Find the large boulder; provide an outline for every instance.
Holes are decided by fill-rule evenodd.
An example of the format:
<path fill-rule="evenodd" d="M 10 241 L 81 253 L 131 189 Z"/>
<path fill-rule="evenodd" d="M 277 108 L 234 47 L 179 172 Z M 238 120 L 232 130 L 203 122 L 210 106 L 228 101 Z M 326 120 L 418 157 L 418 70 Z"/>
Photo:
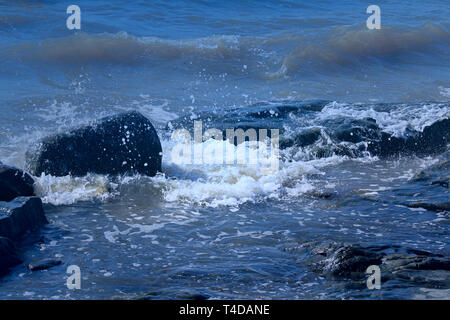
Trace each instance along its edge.
<path fill-rule="evenodd" d="M 19 264 L 22 262 L 18 256 L 17 255 L 15 247 L 11 240 L 7 238 L 3 237 L 0 236 L 0 276 L 1 276 L 7 273 L 10 268 Z"/>
<path fill-rule="evenodd" d="M 34 196 L 34 187 L 33 189 L 34 181 L 30 175 L 19 169 L 5 165 L 0 163 L 0 201 L 10 201 L 17 197 L 22 196 Z"/>
<path fill-rule="evenodd" d="M 16 239 L 24 233 L 24 232 L 35 229 L 44 224 L 48 223 L 43 208 L 41 199 L 37 197 L 19 197 L 10 202 L 0 202 L 0 237 L 4 237 L 12 239 Z"/>
<path fill-rule="evenodd" d="M 138 173 L 153 176 L 161 170 L 162 152 L 161 144 L 156 131 L 150 121 L 139 112 L 128 112 L 101 119 L 91 125 L 75 129 L 67 133 L 53 135 L 43 140 L 27 153 L 27 168 L 31 174 L 38 176 L 43 173 L 55 176 L 63 176 L 67 175 L 82 176 L 88 173 L 111 174 Z"/>

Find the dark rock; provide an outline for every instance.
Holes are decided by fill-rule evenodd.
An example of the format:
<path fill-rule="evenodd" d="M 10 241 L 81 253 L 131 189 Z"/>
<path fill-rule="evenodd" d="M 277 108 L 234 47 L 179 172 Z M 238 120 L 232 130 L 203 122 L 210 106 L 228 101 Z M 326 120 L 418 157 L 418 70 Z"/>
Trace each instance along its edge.
<path fill-rule="evenodd" d="M 381 253 L 371 251 L 357 245 L 352 245 L 350 246 L 343 246 L 338 248 L 332 253 L 328 251 L 327 253 L 319 250 L 319 254 L 327 256 L 326 260 L 320 262 L 315 266 L 317 270 L 324 274 L 330 275 L 334 277 L 351 278 L 361 278 L 364 274 L 367 268 L 371 265 L 379 265 L 382 261 L 383 254 Z"/>
<path fill-rule="evenodd" d="M 435 254 L 426 251 L 390 245 L 373 246 L 363 247 L 359 245 L 354 245 L 331 242 L 327 242 L 320 244 L 316 242 L 309 242 L 293 248 L 298 252 L 309 252 L 302 259 L 316 272 L 323 276 L 341 279 L 349 279 L 362 283 L 367 276 L 365 272 L 368 266 L 373 265 L 377 265 L 381 268 L 382 281 L 399 280 L 434 288 L 442 288 L 450 285 L 450 259 L 439 254 Z"/>
<path fill-rule="evenodd" d="M 354 158 L 370 153 L 375 156 L 388 157 L 403 155 L 426 155 L 437 154 L 445 152 L 450 141 L 450 120 L 448 116 L 427 126 L 421 131 L 407 129 L 405 135 L 401 137 L 394 136 L 389 132 L 385 132 L 373 118 L 356 119 L 348 116 L 336 117 L 322 120 L 316 116 L 330 101 L 291 101 L 287 103 L 280 102 L 279 106 L 272 103 L 254 105 L 237 108 L 230 108 L 225 111 L 208 110 L 185 115 L 169 123 L 167 129 L 188 129 L 193 136 L 193 120 L 202 120 L 203 130 L 214 128 L 221 130 L 225 139 L 226 129 L 233 128 L 246 130 L 250 128 L 255 129 L 259 139 L 259 129 L 268 129 L 267 136 L 270 137 L 270 129 L 279 129 L 279 145 L 281 149 L 294 147 L 307 148 L 312 157 L 318 158 L 336 155 L 348 156 Z M 377 106 L 382 109 L 386 107 L 381 104 Z M 443 185 L 449 185 L 443 180 Z M 316 127 L 311 127 L 312 123 Z"/>
<path fill-rule="evenodd" d="M 36 146 L 36 150 L 32 150 L 27 153 L 27 167 L 33 175 L 50 174 L 56 176 L 63 176 L 67 175 L 82 176 L 88 173 L 110 174 L 139 173 L 152 176 L 161 171 L 162 149 L 157 133 L 150 121 L 138 112 L 127 112 L 110 117 L 104 118 L 91 125 L 72 130 L 68 133 L 48 137 Z"/>
<path fill-rule="evenodd" d="M 12 239 L 16 239 L 25 232 L 29 230 L 32 230 L 46 223 L 48 223 L 43 210 L 41 199 L 37 197 L 19 197 L 10 202 L 0 202 L 0 236 Z"/>
<path fill-rule="evenodd" d="M 431 203 L 420 202 L 416 203 L 412 203 L 406 204 L 408 207 L 413 208 L 423 208 L 430 211 L 440 212 L 443 211 L 449 211 L 450 213 L 450 202 L 438 203 Z"/>
<path fill-rule="evenodd" d="M 390 278 L 393 279 L 400 280 L 406 284 L 402 287 L 406 287 L 408 283 L 415 286 L 419 286 L 423 288 L 442 289 L 448 290 L 450 287 L 450 277 L 448 271 L 436 270 L 416 270 L 406 269 L 404 270 L 396 271 L 395 276 Z M 396 287 L 401 287 L 402 285 L 397 284 Z M 384 277 L 382 276 L 382 282 Z"/>
<path fill-rule="evenodd" d="M 336 193 L 334 192 L 330 192 L 322 190 L 314 190 L 311 192 L 307 192 L 306 194 L 313 197 L 323 199 L 329 199 L 336 195 Z"/>
<path fill-rule="evenodd" d="M 187 300 L 201 301 L 202 300 L 208 300 L 208 296 L 203 295 L 198 293 L 186 291 L 180 291 L 182 292 L 170 293 L 150 293 L 139 296 L 134 299 L 139 300 L 145 300 L 166 299 Z"/>
<path fill-rule="evenodd" d="M 35 261 L 29 263 L 28 268 L 31 271 L 35 271 L 48 269 L 52 267 L 60 265 L 62 262 L 61 260 L 51 259 L 45 259 L 41 260 Z"/>
<path fill-rule="evenodd" d="M 319 100 L 310 100 L 312 101 L 290 102 L 286 104 L 274 105 L 270 103 L 261 103 L 242 108 L 229 108 L 224 112 L 208 111 L 196 112 L 194 120 L 192 114 L 184 115 L 168 124 L 167 129 L 187 129 L 193 136 L 193 121 L 198 120 L 202 120 L 202 129 L 205 131 L 212 128 L 222 131 L 223 139 L 226 139 L 226 129 L 241 129 L 245 131 L 249 129 L 256 129 L 257 139 L 260 139 L 259 130 L 263 129 L 267 129 L 267 137 L 271 138 L 271 129 L 278 129 L 280 136 L 280 145 L 283 148 L 294 145 L 294 139 L 283 139 L 282 135 L 285 130 L 284 126 L 291 115 L 302 116 L 307 113 L 318 112 L 322 110 L 329 101 Z M 300 134 L 295 140 L 300 143 L 311 144 L 317 139 L 320 134 L 317 130 L 313 130 L 304 134 Z M 238 143 L 235 139 L 234 144 Z"/>
<path fill-rule="evenodd" d="M 321 136 L 321 129 L 319 128 L 313 128 L 315 129 L 310 129 L 300 133 L 296 135 L 292 138 L 282 139 L 280 142 L 280 148 L 283 149 L 294 146 L 294 145 L 300 147 L 305 147 L 314 144 Z"/>
<path fill-rule="evenodd" d="M 5 165 L 0 163 L 0 201 L 10 201 L 17 197 L 22 196 L 34 196 L 34 187 L 33 189 L 34 181 L 30 175 L 19 169 Z"/>
<path fill-rule="evenodd" d="M 16 250 L 14 245 L 10 239 L 3 237 L 0 236 L 0 276 L 6 274 L 10 268 L 19 264 L 22 262 L 19 258 L 16 253 Z"/>
<path fill-rule="evenodd" d="M 423 131 L 407 130 L 404 136 L 398 137 L 380 129 L 374 120 L 369 118 L 361 120 L 347 119 L 343 119 L 336 119 L 330 120 L 325 124 L 328 129 L 325 129 L 334 142 L 332 145 L 328 146 L 326 152 L 322 152 L 324 156 L 328 156 L 333 153 L 353 157 L 361 156 L 362 152 L 368 151 L 373 155 L 381 157 L 391 157 L 401 155 L 426 155 L 439 154 L 445 152 L 450 141 L 450 118 L 445 118 L 437 121 L 430 125 L 425 127 Z M 357 143 L 367 144 L 367 148 L 360 144 L 356 149 Z M 348 141 L 352 144 L 347 145 Z M 344 141 L 344 145 L 340 144 Z"/>
<path fill-rule="evenodd" d="M 430 252 L 425 255 L 399 254 L 394 254 L 386 256 L 383 260 L 384 268 L 386 270 L 392 271 L 399 270 L 409 269 L 414 270 L 443 270 L 450 271 L 450 259 L 442 257 L 430 256 Z"/>
<path fill-rule="evenodd" d="M 444 160 L 425 169 L 418 172 L 411 178 L 410 182 L 427 182 L 431 186 L 440 186 L 448 189 L 450 184 L 450 161 Z M 447 152 L 444 156 L 449 159 L 450 156 L 450 152 Z"/>
<path fill-rule="evenodd" d="M 370 118 L 360 119 L 361 120 L 351 119 L 348 118 L 343 120 L 329 120 L 328 124 L 332 127 L 337 127 L 334 131 L 329 133 L 338 141 L 343 142 L 349 142 L 356 143 L 364 141 L 371 141 L 376 140 L 379 136 L 379 128 L 377 125 L 375 120 Z"/>
<path fill-rule="evenodd" d="M 450 186 L 449 180 L 435 180 L 437 181 L 433 181 L 432 180 L 431 185 L 438 185 L 448 189 Z"/>

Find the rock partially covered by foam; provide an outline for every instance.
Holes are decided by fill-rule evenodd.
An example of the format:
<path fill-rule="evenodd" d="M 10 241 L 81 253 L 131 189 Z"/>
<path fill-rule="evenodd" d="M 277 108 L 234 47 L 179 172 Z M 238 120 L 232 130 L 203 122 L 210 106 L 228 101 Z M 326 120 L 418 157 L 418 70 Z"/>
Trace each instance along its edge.
<path fill-rule="evenodd" d="M 16 239 L 27 231 L 33 230 L 47 223 L 48 223 L 42 205 L 41 199 L 37 197 L 19 197 L 10 202 L 0 202 L 0 236 L 12 239 Z"/>
<path fill-rule="evenodd" d="M 33 189 L 34 182 L 33 178 L 22 170 L 12 167 L 0 163 L 0 201 L 10 201 L 17 197 L 22 196 L 30 196 L 34 195 L 34 187 Z"/>
<path fill-rule="evenodd" d="M 38 176 L 43 173 L 58 176 L 72 175 L 77 176 L 83 176 L 89 173 L 112 174 L 138 173 L 150 176 L 154 176 L 157 172 L 161 171 L 162 149 L 157 133 L 152 124 L 148 119 L 138 112 L 128 112 L 101 119 L 91 125 L 75 129 L 67 133 L 53 135 L 44 139 L 40 143 L 27 153 L 27 167 L 31 173 Z"/>

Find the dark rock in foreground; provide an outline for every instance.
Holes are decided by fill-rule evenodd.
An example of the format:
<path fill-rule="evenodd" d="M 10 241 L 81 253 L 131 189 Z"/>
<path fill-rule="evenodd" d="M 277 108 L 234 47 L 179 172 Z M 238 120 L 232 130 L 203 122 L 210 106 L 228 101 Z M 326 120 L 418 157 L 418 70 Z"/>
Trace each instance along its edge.
<path fill-rule="evenodd" d="M 22 235 L 24 232 L 35 229 L 44 224 L 48 223 L 43 210 L 41 198 L 36 197 L 19 197 L 10 202 L 0 202 L 0 236 L 15 239 Z"/>
<path fill-rule="evenodd" d="M 365 272 L 370 265 L 376 265 L 380 267 L 381 271 L 382 282 L 393 280 L 435 288 L 450 288 L 450 259 L 439 254 L 435 254 L 425 251 L 397 246 L 389 245 L 384 246 L 380 245 L 364 247 L 356 244 L 347 244 L 332 242 L 328 242 L 320 244 L 313 242 L 309 242 L 297 247 L 286 249 L 298 251 L 305 253 L 301 260 L 314 271 L 322 276 L 329 277 L 339 280 L 343 279 L 356 281 L 363 283 L 367 276 Z"/>
<path fill-rule="evenodd" d="M 28 265 L 28 269 L 31 271 L 36 271 L 49 269 L 49 268 L 60 265 L 62 262 L 61 260 L 51 259 L 44 259 L 42 260 L 34 261 L 29 263 Z"/>
<path fill-rule="evenodd" d="M 7 273 L 10 268 L 15 266 L 21 263 L 22 262 L 19 258 L 16 253 L 15 247 L 11 240 L 7 238 L 3 237 L 0 236 L 0 276 L 1 276 Z"/>
<path fill-rule="evenodd" d="M 22 196 L 34 196 L 34 187 L 33 189 L 34 182 L 33 178 L 22 170 L 2 164 L 0 162 L 0 201 L 10 201 L 17 197 Z"/>
<path fill-rule="evenodd" d="M 72 130 L 68 133 L 60 134 L 48 137 L 36 146 L 36 150 L 30 150 L 27 154 L 27 167 L 31 174 L 39 176 L 43 173 L 58 176 L 72 175 L 77 176 L 82 176 L 88 173 L 110 174 L 139 173 L 152 176 L 161 171 L 162 149 L 157 133 L 150 121 L 138 112 L 130 112 L 104 118 L 91 125 Z"/>

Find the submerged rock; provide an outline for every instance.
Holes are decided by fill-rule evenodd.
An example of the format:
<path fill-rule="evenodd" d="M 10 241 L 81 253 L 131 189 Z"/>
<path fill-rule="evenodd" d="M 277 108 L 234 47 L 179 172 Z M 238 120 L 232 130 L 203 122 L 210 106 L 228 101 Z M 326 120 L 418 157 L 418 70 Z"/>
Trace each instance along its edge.
<path fill-rule="evenodd" d="M 31 271 L 36 271 L 49 269 L 49 268 L 60 265 L 62 262 L 61 260 L 53 259 L 42 259 L 44 260 L 33 261 L 28 264 L 28 269 Z"/>
<path fill-rule="evenodd" d="M 19 197 L 10 202 L 0 202 L 0 236 L 12 239 L 16 239 L 24 233 L 24 232 L 35 229 L 44 224 L 48 223 L 42 205 L 41 199 L 37 197 Z"/>
<path fill-rule="evenodd" d="M 48 137 L 43 140 L 32 150 L 27 153 L 27 168 L 34 175 L 38 176 L 43 173 L 58 176 L 72 175 L 77 176 L 83 176 L 88 173 L 109 174 L 138 173 L 153 176 L 161 170 L 162 152 L 161 144 L 156 131 L 150 121 L 139 112 L 128 112 L 98 120 L 94 124 L 75 129 L 69 132 Z"/>
<path fill-rule="evenodd" d="M 33 178 L 25 172 L 19 169 L 9 166 L 0 163 L 0 201 L 10 201 L 17 197 L 24 196 L 34 196 L 34 187 L 33 189 L 34 182 Z"/>
<path fill-rule="evenodd" d="M 18 256 L 17 255 L 15 247 L 13 243 L 10 239 L 0 236 L 0 276 L 1 276 L 7 273 L 11 267 L 13 267 L 21 263 L 22 262 Z"/>

